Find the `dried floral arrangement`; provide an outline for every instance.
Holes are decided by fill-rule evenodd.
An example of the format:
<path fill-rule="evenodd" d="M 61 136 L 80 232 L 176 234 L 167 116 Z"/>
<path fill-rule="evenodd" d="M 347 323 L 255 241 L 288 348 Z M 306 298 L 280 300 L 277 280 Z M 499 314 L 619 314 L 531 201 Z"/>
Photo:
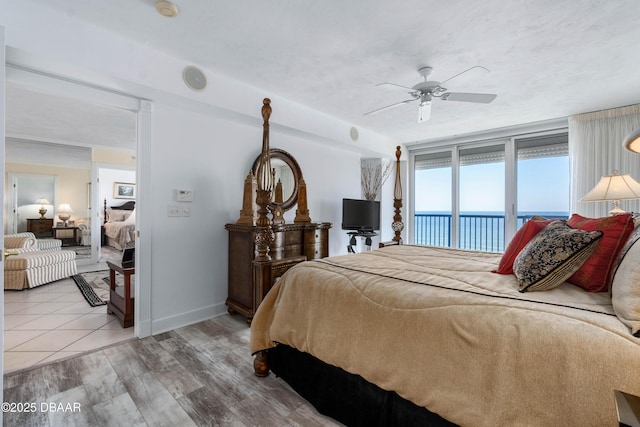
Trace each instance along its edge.
<path fill-rule="evenodd" d="M 365 199 L 371 201 L 376 200 L 377 197 L 382 187 L 391 173 L 393 168 L 393 163 L 390 161 L 383 164 L 372 165 L 370 164 L 361 164 L 361 181 L 362 189 Z"/>

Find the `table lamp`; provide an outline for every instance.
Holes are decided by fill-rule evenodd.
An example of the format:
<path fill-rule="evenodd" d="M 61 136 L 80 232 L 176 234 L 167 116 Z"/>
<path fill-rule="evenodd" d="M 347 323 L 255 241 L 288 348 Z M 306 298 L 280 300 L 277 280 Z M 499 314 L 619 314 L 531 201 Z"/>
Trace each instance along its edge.
<path fill-rule="evenodd" d="M 47 210 L 44 205 L 49 205 L 51 204 L 46 198 L 42 197 L 35 201 L 36 204 L 40 204 L 41 206 L 38 212 L 40 213 L 41 217 L 40 219 L 45 219 L 45 215 L 47 211 Z"/>
<path fill-rule="evenodd" d="M 70 219 L 71 215 L 69 214 L 73 213 L 73 211 L 70 206 L 69 204 L 65 203 L 59 205 L 58 210 L 58 218 L 62 221 L 64 221 L 64 227 L 67 227 L 67 221 Z"/>
<path fill-rule="evenodd" d="M 640 199 L 640 184 L 636 181 L 628 174 L 620 175 L 615 169 L 611 176 L 603 176 L 594 188 L 581 199 L 581 201 L 604 201 L 609 200 L 614 202 L 614 208 L 609 212 L 610 216 L 626 212 L 620 208 L 620 201 L 628 199 Z"/>

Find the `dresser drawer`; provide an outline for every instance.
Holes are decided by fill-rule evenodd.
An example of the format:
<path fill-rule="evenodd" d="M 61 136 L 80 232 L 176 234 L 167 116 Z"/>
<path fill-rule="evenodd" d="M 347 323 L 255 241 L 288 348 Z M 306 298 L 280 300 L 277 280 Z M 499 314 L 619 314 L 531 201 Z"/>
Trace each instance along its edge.
<path fill-rule="evenodd" d="M 327 256 L 326 251 L 322 249 L 324 247 L 323 243 L 318 243 L 314 244 L 305 244 L 304 253 L 308 260 L 322 258 Z"/>
<path fill-rule="evenodd" d="M 323 234 L 327 232 L 324 230 L 317 230 L 313 229 L 315 230 L 305 230 L 304 235 L 304 240 L 305 244 L 315 244 L 320 243 L 323 239 Z"/>

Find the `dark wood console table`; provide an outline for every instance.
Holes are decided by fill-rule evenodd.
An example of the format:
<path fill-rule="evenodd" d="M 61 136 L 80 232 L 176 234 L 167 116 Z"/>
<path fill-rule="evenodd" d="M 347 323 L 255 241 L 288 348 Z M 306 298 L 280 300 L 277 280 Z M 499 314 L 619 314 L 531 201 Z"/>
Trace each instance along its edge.
<path fill-rule="evenodd" d="M 270 247 L 269 253 L 273 262 L 254 263 L 255 253 L 255 241 L 257 227 L 249 225 L 229 224 L 225 226 L 229 233 L 229 251 L 228 296 L 226 303 L 230 314 L 239 313 L 247 318 L 247 323 L 251 323 L 256 310 L 276 278 L 283 274 L 287 269 L 302 261 L 325 257 L 329 256 L 329 230 L 333 224 L 326 222 L 322 223 L 301 223 L 275 224 L 271 226 L 274 232 L 275 238 Z"/>

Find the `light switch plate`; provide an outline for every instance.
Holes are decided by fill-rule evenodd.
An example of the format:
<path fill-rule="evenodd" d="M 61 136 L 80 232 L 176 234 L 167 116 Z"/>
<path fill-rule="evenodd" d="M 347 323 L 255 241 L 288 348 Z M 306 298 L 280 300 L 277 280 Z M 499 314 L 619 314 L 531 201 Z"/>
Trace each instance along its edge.
<path fill-rule="evenodd" d="M 169 217 L 180 217 L 181 215 L 181 209 L 180 205 L 168 205 L 168 209 L 167 213 Z"/>
<path fill-rule="evenodd" d="M 182 216 L 185 217 L 190 217 L 191 215 L 191 208 L 192 207 L 183 205 L 182 208 Z"/>

